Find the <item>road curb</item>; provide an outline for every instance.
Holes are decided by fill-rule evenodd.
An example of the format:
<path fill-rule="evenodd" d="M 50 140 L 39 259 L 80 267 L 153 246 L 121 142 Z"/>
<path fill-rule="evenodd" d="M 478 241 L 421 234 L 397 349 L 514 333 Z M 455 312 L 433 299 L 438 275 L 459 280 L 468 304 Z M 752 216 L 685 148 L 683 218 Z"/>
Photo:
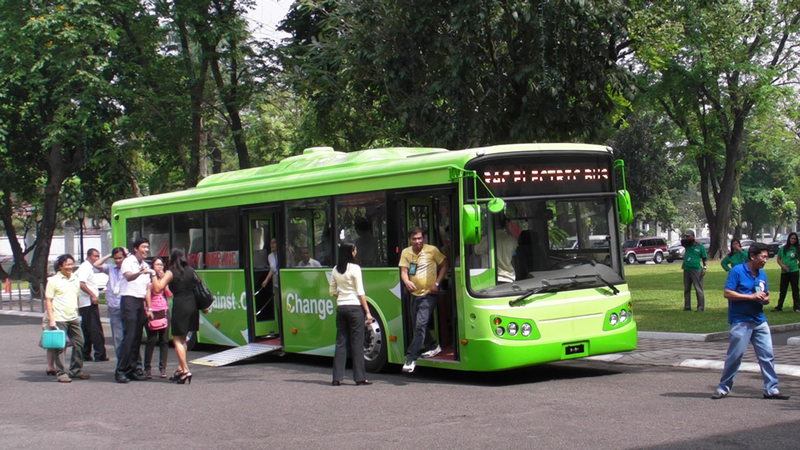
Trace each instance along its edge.
<path fill-rule="evenodd" d="M 720 332 L 701 334 L 703 333 L 682 333 L 660 332 L 638 331 L 638 338 L 662 340 L 708 341 L 716 341 L 727 340 L 729 337 L 729 332 Z M 768 327 L 772 333 L 800 330 L 800 323 L 793 323 L 789 324 L 776 325 Z M 792 339 L 798 339 L 797 343 L 787 344 L 790 345 L 800 345 L 800 338 L 789 338 Z"/>
<path fill-rule="evenodd" d="M 707 360 L 697 359 L 688 359 L 677 364 L 677 366 L 690 368 L 716 370 L 721 371 L 724 369 L 724 361 Z M 796 365 L 775 364 L 775 370 L 778 375 L 782 375 L 796 377 L 800 377 L 800 366 Z M 742 363 L 739 370 L 741 372 L 759 373 L 762 372 L 758 363 Z"/>

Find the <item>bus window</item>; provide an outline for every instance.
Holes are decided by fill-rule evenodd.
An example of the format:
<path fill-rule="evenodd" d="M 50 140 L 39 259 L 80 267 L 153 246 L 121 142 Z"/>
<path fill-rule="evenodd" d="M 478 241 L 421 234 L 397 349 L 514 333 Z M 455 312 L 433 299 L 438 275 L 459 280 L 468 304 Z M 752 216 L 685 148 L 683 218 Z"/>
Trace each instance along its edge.
<path fill-rule="evenodd" d="M 131 247 L 134 240 L 141 236 L 141 229 L 142 223 L 141 218 L 130 218 L 126 220 L 126 246 Z"/>
<path fill-rule="evenodd" d="M 386 200 L 384 191 L 343 196 L 337 199 L 337 222 L 339 229 L 338 236 L 340 240 L 352 240 L 358 249 L 357 258 L 359 264 L 363 267 L 386 267 L 387 256 L 386 247 Z"/>
<path fill-rule="evenodd" d="M 285 246 L 286 252 L 287 267 L 331 267 L 331 259 L 329 231 L 330 227 L 328 218 L 330 205 L 330 198 L 287 202 L 287 218 L 288 222 Z M 308 261 L 303 257 L 308 254 Z"/>
<path fill-rule="evenodd" d="M 150 246 L 150 256 L 155 257 L 165 257 L 169 256 L 170 247 L 169 242 L 169 216 L 151 216 L 143 218 L 143 236 L 148 239 Z"/>
<path fill-rule="evenodd" d="M 203 246 L 203 212 L 188 212 L 188 213 L 173 214 L 173 224 L 172 247 L 184 249 L 189 265 L 196 269 L 202 269 L 202 257 L 204 253 Z"/>
<path fill-rule="evenodd" d="M 206 269 L 237 269 L 240 267 L 239 260 L 239 231 L 238 212 L 236 208 L 228 208 L 226 209 L 211 210 L 207 212 L 206 252 L 204 259 L 204 265 Z"/>

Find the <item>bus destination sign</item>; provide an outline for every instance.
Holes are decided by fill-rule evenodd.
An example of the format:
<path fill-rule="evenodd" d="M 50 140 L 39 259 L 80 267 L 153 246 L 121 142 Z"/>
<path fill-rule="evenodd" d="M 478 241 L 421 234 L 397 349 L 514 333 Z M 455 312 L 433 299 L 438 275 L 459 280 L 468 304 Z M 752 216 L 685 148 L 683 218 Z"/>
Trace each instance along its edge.
<path fill-rule="evenodd" d="M 590 158 L 568 160 L 551 158 L 513 158 L 504 160 L 496 159 L 481 162 L 470 169 L 474 170 L 496 197 L 503 197 L 552 195 L 586 193 L 612 192 L 612 179 L 613 173 L 610 160 L 605 158 Z"/>

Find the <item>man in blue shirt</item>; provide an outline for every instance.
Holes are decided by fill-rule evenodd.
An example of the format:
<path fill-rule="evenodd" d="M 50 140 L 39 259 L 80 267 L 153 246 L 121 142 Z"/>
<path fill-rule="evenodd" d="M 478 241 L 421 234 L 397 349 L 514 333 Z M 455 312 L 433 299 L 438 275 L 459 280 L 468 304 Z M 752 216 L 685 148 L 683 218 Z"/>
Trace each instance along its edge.
<path fill-rule="evenodd" d="M 763 305 L 768 304 L 770 298 L 766 275 L 762 269 L 769 258 L 767 246 L 760 243 L 753 243 L 748 250 L 748 262 L 734 267 L 729 273 L 723 296 L 729 300 L 728 320 L 730 327 L 730 343 L 721 380 L 711 399 L 722 399 L 730 393 L 735 376 L 740 366 L 748 341 L 752 342 L 761 370 L 765 386 L 764 399 L 788 400 L 790 396 L 780 394 L 777 388 L 778 378 L 775 371 L 774 356 L 771 335 L 763 310 Z"/>

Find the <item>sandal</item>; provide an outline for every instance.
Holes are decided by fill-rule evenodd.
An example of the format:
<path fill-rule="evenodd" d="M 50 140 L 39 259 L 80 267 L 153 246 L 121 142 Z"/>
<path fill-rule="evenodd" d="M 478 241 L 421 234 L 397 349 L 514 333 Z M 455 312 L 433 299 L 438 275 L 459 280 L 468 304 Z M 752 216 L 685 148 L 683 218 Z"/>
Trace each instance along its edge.
<path fill-rule="evenodd" d="M 169 381 L 178 381 L 181 377 L 183 374 L 183 372 L 177 369 L 173 375 L 174 376 L 169 377 Z"/>

